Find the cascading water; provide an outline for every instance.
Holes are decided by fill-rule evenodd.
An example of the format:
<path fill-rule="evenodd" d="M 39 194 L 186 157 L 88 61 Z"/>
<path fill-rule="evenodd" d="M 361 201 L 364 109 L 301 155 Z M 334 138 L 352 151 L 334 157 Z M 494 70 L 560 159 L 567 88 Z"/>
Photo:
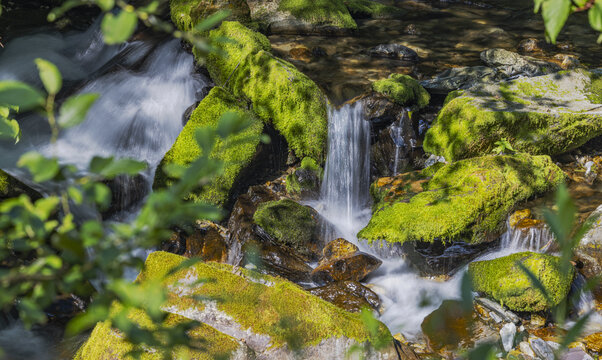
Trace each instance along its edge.
<path fill-rule="evenodd" d="M 398 122 L 391 126 L 390 132 L 391 138 L 395 146 L 395 154 L 393 168 L 393 175 L 397 175 L 399 170 L 399 165 L 400 155 L 403 150 L 409 147 L 414 147 L 416 144 L 406 144 L 403 135 L 404 127 L 404 123 L 410 121 L 410 116 L 409 109 L 404 109 L 403 114 L 399 118 Z M 410 139 L 411 143 L 415 139 Z"/>
<path fill-rule="evenodd" d="M 0 55 L 0 79 L 17 79 L 40 85 L 33 60 L 37 57 L 45 58 L 56 63 L 66 79 L 66 92 L 76 87 L 75 93 L 97 93 L 101 96 L 90 110 L 85 121 L 76 127 L 63 131 L 55 144 L 50 144 L 48 126 L 45 119 L 35 114 L 29 114 L 18 118 L 24 135 L 18 145 L 7 142 L 0 142 L 0 150 L 4 155 L 0 161 L 0 167 L 20 177 L 24 174 L 13 165 L 21 154 L 34 149 L 47 156 L 57 156 L 61 163 L 73 164 L 84 172 L 93 156 L 104 156 L 127 157 L 148 163 L 148 170 L 139 178 L 118 178 L 111 186 L 123 212 L 115 215 L 113 219 L 125 219 L 135 213 L 150 190 L 155 170 L 164 155 L 174 142 L 183 126 L 182 115 L 188 107 L 201 99 L 199 93 L 205 82 L 200 76 L 195 74 L 192 56 L 183 51 L 178 40 L 171 40 L 158 44 L 148 41 L 134 41 L 120 46 L 104 46 L 98 22 L 86 32 L 68 35 L 54 34 L 36 34 L 12 40 Z"/>
<path fill-rule="evenodd" d="M 506 221 L 506 232 L 501 237 L 501 249 L 513 251 L 522 251 L 545 252 L 549 250 L 554 241 L 553 235 L 546 225 L 536 226 L 521 229 L 521 228 L 512 227 L 509 221 Z"/>

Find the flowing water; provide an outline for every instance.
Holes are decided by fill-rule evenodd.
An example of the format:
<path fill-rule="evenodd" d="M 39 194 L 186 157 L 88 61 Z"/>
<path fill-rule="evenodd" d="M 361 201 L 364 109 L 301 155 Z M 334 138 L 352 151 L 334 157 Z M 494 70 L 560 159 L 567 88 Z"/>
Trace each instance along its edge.
<path fill-rule="evenodd" d="M 146 195 L 150 192 L 155 169 L 177 137 L 183 126 L 182 115 L 188 107 L 201 99 L 198 94 L 206 82 L 200 76 L 195 74 L 192 56 L 184 52 L 177 40 L 161 41 L 133 41 L 120 46 L 108 46 L 104 45 L 98 21 L 86 32 L 63 35 L 59 33 L 39 33 L 12 40 L 0 54 L 0 79 L 17 79 L 41 87 L 33 59 L 40 57 L 51 61 L 57 65 L 64 77 L 66 90 L 58 95 L 64 98 L 67 93 L 98 93 L 100 97 L 90 110 L 84 123 L 62 132 L 55 144 L 50 144 L 50 131 L 45 119 L 35 114 L 28 114 L 19 118 L 24 136 L 16 146 L 9 142 L 0 142 L 0 150 L 3 154 L 0 165 L 4 169 L 26 180 L 25 174 L 14 166 L 21 154 L 34 149 L 47 156 L 57 156 L 61 163 L 74 165 L 84 172 L 93 156 L 131 158 L 148 163 L 148 169 L 140 178 L 118 178 L 112 188 L 122 206 L 116 206 L 123 212 L 114 215 L 114 219 L 126 219 L 137 211 Z"/>

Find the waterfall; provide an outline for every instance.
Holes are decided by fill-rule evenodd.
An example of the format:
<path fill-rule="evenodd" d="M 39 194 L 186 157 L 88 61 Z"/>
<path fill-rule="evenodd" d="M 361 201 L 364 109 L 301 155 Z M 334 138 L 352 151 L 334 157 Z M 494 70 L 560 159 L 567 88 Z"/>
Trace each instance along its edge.
<path fill-rule="evenodd" d="M 516 252 L 521 251 L 544 252 L 548 251 L 554 243 L 554 237 L 547 225 L 542 224 L 537 226 L 533 226 L 526 228 L 522 228 L 512 227 L 507 219 L 506 224 L 507 231 L 501 236 L 501 247 L 502 251 L 507 251 Z"/>
<path fill-rule="evenodd" d="M 393 171 L 392 176 L 397 175 L 399 170 L 399 161 L 400 153 L 404 150 L 409 146 L 415 146 L 415 144 L 407 144 L 403 137 L 404 133 L 403 131 L 405 123 L 410 121 L 409 109 L 404 109 L 403 114 L 399 118 L 398 122 L 392 125 L 390 131 L 390 135 L 393 142 L 395 146 L 395 154 L 393 167 Z M 409 140 L 412 141 L 413 139 Z"/>
<path fill-rule="evenodd" d="M 328 151 L 325 167 L 325 173 L 321 190 L 321 201 L 323 208 L 323 215 L 334 224 L 339 224 L 346 229 L 355 228 L 354 223 L 364 214 L 369 202 L 370 166 L 370 124 L 364 117 L 362 103 L 358 101 L 352 104 L 347 104 L 339 109 L 329 108 Z"/>

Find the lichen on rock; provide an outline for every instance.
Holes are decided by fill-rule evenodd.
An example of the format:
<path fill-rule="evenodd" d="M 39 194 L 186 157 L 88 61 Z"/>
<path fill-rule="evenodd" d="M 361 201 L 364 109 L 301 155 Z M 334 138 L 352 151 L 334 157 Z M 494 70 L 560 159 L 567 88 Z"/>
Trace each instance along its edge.
<path fill-rule="evenodd" d="M 289 63 L 275 57 L 269 52 L 270 44 L 266 37 L 236 22 L 223 22 L 219 28 L 210 32 L 210 39 L 216 41 L 221 38 L 229 38 L 230 42 L 217 42 L 221 52 L 212 54 L 207 59 L 207 67 L 213 80 L 231 91 L 236 97 L 250 99 L 254 112 L 264 121 L 272 124 L 277 131 L 284 136 L 289 146 L 299 158 L 308 156 L 319 162 L 323 161 L 327 135 L 327 116 L 326 99 L 316 84 Z"/>
<path fill-rule="evenodd" d="M 407 75 L 399 74 L 391 74 L 389 78 L 376 81 L 372 85 L 373 90 L 387 96 L 397 103 L 404 106 L 415 105 L 419 108 L 427 106 L 430 100 L 430 95 L 418 82 L 418 81 Z"/>
<path fill-rule="evenodd" d="M 563 274 L 559 268 L 560 259 L 554 256 L 529 252 L 521 252 L 497 259 L 473 262 L 469 265 L 468 273 L 473 282 L 474 290 L 485 294 L 500 302 L 511 310 L 518 311 L 532 312 L 543 311 L 559 304 L 568 294 L 574 274 L 572 266 L 567 274 Z M 533 285 L 528 275 L 516 263 L 519 262 L 535 275 L 547 291 L 550 301 L 542 293 L 537 287 Z"/>
<path fill-rule="evenodd" d="M 222 116 L 229 113 L 233 113 L 246 118 L 250 121 L 251 125 L 243 131 L 225 140 L 221 139 L 217 140 L 209 157 L 223 161 L 224 165 L 223 173 L 209 184 L 190 194 L 189 199 L 195 201 L 204 201 L 223 206 L 228 200 L 230 192 L 236 181 L 239 174 L 251 162 L 259 144 L 264 124 L 251 113 L 243 107 L 247 104 L 242 103 L 222 88 L 214 87 L 193 112 L 190 118 L 174 144 L 164 157 L 156 173 L 153 188 L 168 186 L 173 182 L 163 171 L 162 167 L 168 164 L 188 165 L 203 154 L 195 139 L 195 131 L 202 127 L 209 127 L 216 128 Z"/>
<path fill-rule="evenodd" d="M 448 100 L 432 126 L 425 135 L 424 148 L 427 152 L 444 156 L 448 161 L 452 161 L 491 153 L 497 141 L 505 137 L 516 150 L 533 154 L 555 155 L 577 148 L 589 140 L 602 134 L 602 107 L 592 102 L 592 94 L 599 94 L 602 88 L 592 91 L 592 75 L 584 70 L 576 70 L 532 78 L 523 78 L 497 84 L 484 84 L 456 94 Z"/>
<path fill-rule="evenodd" d="M 440 167 L 428 181 L 424 183 L 419 175 L 412 175 L 410 179 L 419 179 L 416 188 L 387 195 L 373 189 L 377 203 L 370 223 L 358 233 L 358 237 L 372 241 L 385 240 L 389 242 L 424 241 L 432 242 L 437 239 L 445 241 L 460 240 L 472 243 L 479 243 L 490 240 L 501 233 L 504 221 L 515 204 L 530 197 L 550 191 L 564 181 L 564 175 L 561 169 L 556 166 L 548 156 L 533 156 L 526 154 L 518 154 L 514 156 L 485 156 L 460 161 Z"/>

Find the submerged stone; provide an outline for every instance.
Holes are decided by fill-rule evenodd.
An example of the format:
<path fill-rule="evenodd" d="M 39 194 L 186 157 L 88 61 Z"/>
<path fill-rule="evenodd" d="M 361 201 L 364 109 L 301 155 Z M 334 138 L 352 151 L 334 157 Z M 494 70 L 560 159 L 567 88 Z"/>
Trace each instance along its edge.
<path fill-rule="evenodd" d="M 500 139 L 505 138 L 515 150 L 535 154 L 555 155 L 577 148 L 593 138 L 602 134 L 602 108 L 592 100 L 596 96 L 602 96 L 602 88 L 593 87 L 595 76 L 583 70 L 575 70 L 531 78 L 521 78 L 511 81 L 494 84 L 484 84 L 468 90 L 450 93 L 443 108 L 430 129 L 426 133 L 423 146 L 426 152 L 444 156 L 448 161 L 452 161 L 491 153 Z"/>
<path fill-rule="evenodd" d="M 252 102 L 253 111 L 264 121 L 271 124 L 286 140 L 289 146 L 299 158 L 310 157 L 319 162 L 323 160 L 327 136 L 327 100 L 316 84 L 305 75 L 300 72 L 291 64 L 275 57 L 270 52 L 270 43 L 264 35 L 249 29 L 237 22 L 226 21 L 218 28 L 210 32 L 210 39 L 216 42 L 220 52 L 211 53 L 207 58 L 207 67 L 212 78 L 216 83 L 230 89 L 236 97 L 248 99 Z M 228 42 L 218 41 L 223 38 L 229 38 Z"/>
<path fill-rule="evenodd" d="M 468 272 L 473 282 L 474 290 L 483 293 L 515 311 L 534 312 L 547 310 L 557 305 L 566 298 L 574 276 L 574 270 L 572 266 L 567 274 L 562 274 L 559 268 L 560 258 L 553 256 L 529 252 L 522 252 L 496 259 L 474 262 L 469 265 Z M 546 300 L 546 298 L 537 287 L 533 285 L 528 275 L 516 263 L 519 262 L 533 273 L 542 284 L 547 291 L 550 301 Z"/>
<path fill-rule="evenodd" d="M 138 277 L 138 281 L 160 280 L 169 291 L 168 302 L 163 309 L 170 314 L 202 322 L 201 328 L 210 333 L 198 337 L 201 341 L 206 340 L 214 352 L 202 351 L 190 354 L 194 358 L 215 358 L 216 353 L 225 353 L 228 357 L 240 353 L 241 342 L 245 344 L 257 358 L 292 358 L 296 356 L 300 359 L 331 358 L 343 358 L 352 346 L 374 343 L 376 335 L 391 342 L 387 348 L 367 354 L 369 359 L 392 359 L 395 355 L 391 333 L 379 322 L 373 335 L 364 325 L 359 314 L 350 313 L 306 292 L 297 286 L 287 281 L 223 264 L 209 263 L 199 263 L 170 275 L 169 270 L 181 264 L 186 258 L 163 252 L 154 252 L 147 258 L 145 269 Z M 78 360 L 87 360 L 120 358 L 124 351 L 124 341 L 105 323 L 99 323 L 90 338 L 79 351 Z M 155 359 L 151 348 L 142 359 Z M 251 359 L 251 356 L 240 355 L 237 359 Z M 195 282 L 202 279 L 204 283 L 200 285 Z"/>
<path fill-rule="evenodd" d="M 398 175 L 400 185 L 384 191 L 378 186 L 382 179 L 372 185 L 372 193 L 375 200 L 372 217 L 368 225 L 357 234 L 359 238 L 371 241 L 384 240 L 391 242 L 421 241 L 432 242 L 438 239 L 443 241 L 460 240 L 470 243 L 480 243 L 493 240 L 501 233 L 505 219 L 515 204 L 536 195 L 555 189 L 565 179 L 562 170 L 556 166 L 548 156 L 534 156 L 526 154 L 517 154 L 513 156 L 486 156 L 459 161 L 451 164 L 438 166 L 434 169 L 428 168 L 421 172 Z M 409 177 L 408 186 L 403 186 L 405 177 Z M 394 183 L 398 180 L 389 180 L 382 183 Z"/>
<path fill-rule="evenodd" d="M 242 172 L 252 161 L 257 151 L 263 129 L 263 123 L 255 117 L 253 113 L 245 109 L 243 104 L 235 98 L 223 88 L 215 86 L 195 110 L 174 144 L 164 157 L 156 173 L 153 188 L 169 186 L 173 181 L 163 169 L 167 164 L 188 165 L 202 155 L 202 151 L 195 139 L 195 133 L 197 129 L 208 126 L 215 129 L 223 115 L 230 113 L 234 113 L 249 120 L 251 125 L 241 132 L 225 140 L 217 139 L 215 145 L 210 154 L 210 158 L 221 160 L 224 164 L 223 174 L 219 176 L 209 184 L 190 194 L 188 198 L 194 201 L 203 201 L 223 206 L 229 199 L 232 189 Z"/>
<path fill-rule="evenodd" d="M 387 96 L 400 105 L 407 106 L 414 105 L 418 108 L 422 108 L 429 104 L 430 98 L 429 94 L 418 82 L 418 81 L 407 75 L 397 74 L 391 74 L 389 78 L 376 81 L 372 85 L 373 90 Z"/>

